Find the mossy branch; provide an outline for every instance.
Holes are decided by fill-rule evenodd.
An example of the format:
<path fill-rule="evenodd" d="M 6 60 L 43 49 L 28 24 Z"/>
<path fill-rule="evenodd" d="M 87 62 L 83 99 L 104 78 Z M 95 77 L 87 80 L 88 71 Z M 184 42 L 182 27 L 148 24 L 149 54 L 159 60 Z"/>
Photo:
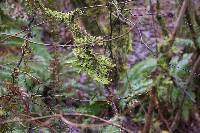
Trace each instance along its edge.
<path fill-rule="evenodd" d="M 59 11 L 54 11 L 50 9 L 45 7 L 43 3 L 39 0 L 27 0 L 27 5 L 33 10 L 39 10 L 39 13 L 42 18 L 48 20 L 50 23 L 55 22 L 60 23 L 64 23 L 69 29 L 73 34 L 75 42 L 75 44 L 79 44 L 83 45 L 82 47 L 74 48 L 73 50 L 74 54 L 77 58 L 71 62 L 72 65 L 80 69 L 80 71 L 85 72 L 92 78 L 95 80 L 104 84 L 108 84 L 110 81 L 108 75 L 109 71 L 111 71 L 114 66 L 109 58 L 103 55 L 98 54 L 93 51 L 92 47 L 93 45 L 97 45 L 101 46 L 103 45 L 103 41 L 102 37 L 99 37 L 93 36 L 82 30 L 80 26 L 78 24 L 76 20 L 79 16 L 84 15 L 83 11 L 79 10 L 78 8 L 70 12 L 66 13 L 58 12 Z"/>

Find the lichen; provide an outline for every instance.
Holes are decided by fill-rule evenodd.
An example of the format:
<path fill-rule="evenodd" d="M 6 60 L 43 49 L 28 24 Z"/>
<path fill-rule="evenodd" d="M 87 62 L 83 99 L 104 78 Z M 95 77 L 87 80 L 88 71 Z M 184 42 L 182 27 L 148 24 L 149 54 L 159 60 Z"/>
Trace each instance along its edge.
<path fill-rule="evenodd" d="M 112 63 L 111 59 L 110 59 L 104 55 L 100 55 L 100 54 L 94 52 L 93 47 L 95 45 L 103 46 L 103 41 L 102 37 L 98 36 L 98 37 L 90 35 L 85 31 L 83 31 L 76 21 L 79 16 L 84 15 L 83 11 L 79 10 L 78 8 L 74 10 L 67 13 L 63 13 L 58 11 L 54 11 L 50 9 L 45 7 L 43 3 L 39 0 L 27 0 L 27 6 L 33 10 L 33 11 L 37 10 L 40 15 L 44 20 L 48 20 L 50 24 L 51 23 L 53 22 L 60 23 L 64 23 L 69 29 L 73 34 L 75 42 L 76 47 L 72 50 L 76 58 L 71 64 L 76 67 L 80 69 L 81 72 L 85 72 L 93 79 L 104 84 L 108 84 L 110 82 L 108 78 L 110 72 L 114 66 Z"/>

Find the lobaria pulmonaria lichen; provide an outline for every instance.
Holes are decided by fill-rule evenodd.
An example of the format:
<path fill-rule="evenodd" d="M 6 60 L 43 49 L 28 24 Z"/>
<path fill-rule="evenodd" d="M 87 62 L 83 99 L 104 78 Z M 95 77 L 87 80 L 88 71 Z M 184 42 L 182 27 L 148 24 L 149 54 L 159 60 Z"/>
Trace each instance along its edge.
<path fill-rule="evenodd" d="M 42 19 L 47 20 L 48 20 L 50 24 L 51 22 L 64 23 L 69 29 L 73 34 L 75 42 L 76 47 L 73 50 L 74 56 L 75 54 L 76 59 L 71 62 L 72 65 L 80 69 L 80 71 L 85 72 L 93 79 L 104 84 L 108 84 L 110 82 L 108 78 L 109 73 L 112 69 L 115 65 L 111 63 L 112 61 L 107 57 L 94 52 L 93 47 L 95 45 L 99 45 L 99 46 L 103 45 L 103 41 L 102 37 L 99 37 L 93 36 L 89 34 L 85 31 L 83 31 L 76 21 L 79 16 L 84 15 L 84 14 L 80 9 L 76 9 L 67 13 L 57 12 L 59 11 L 54 11 L 50 9 L 45 7 L 43 3 L 39 0 L 26 0 L 26 3 L 27 7 L 35 13 L 39 14 Z"/>

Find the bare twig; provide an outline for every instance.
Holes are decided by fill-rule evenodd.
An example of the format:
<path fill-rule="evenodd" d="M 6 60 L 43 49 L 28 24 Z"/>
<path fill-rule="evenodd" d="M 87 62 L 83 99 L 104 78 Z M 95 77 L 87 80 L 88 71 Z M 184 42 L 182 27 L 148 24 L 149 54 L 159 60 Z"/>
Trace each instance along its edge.
<path fill-rule="evenodd" d="M 143 39 L 141 31 L 137 26 L 137 25 L 127 18 L 122 14 L 119 12 L 117 12 L 117 15 L 113 14 L 115 17 L 119 18 L 119 20 L 125 23 L 134 28 L 134 27 L 138 30 L 140 38 L 141 41 L 150 52 L 154 55 L 156 55 L 152 49 L 147 45 Z M 131 12 L 129 10 L 129 13 L 133 16 Z"/>
<path fill-rule="evenodd" d="M 170 39 L 170 42 L 171 46 L 172 46 L 174 42 L 178 31 L 181 25 L 183 17 L 184 17 L 186 11 L 189 1 L 190 0 L 184 0 L 184 2 L 183 3 L 179 14 L 175 24 L 175 29 L 174 29 Z"/>
<path fill-rule="evenodd" d="M 92 128 L 96 127 L 100 127 L 108 125 L 111 125 L 121 129 L 122 130 L 123 130 L 129 133 L 133 133 L 133 132 L 117 124 L 113 123 L 113 121 L 111 120 L 106 120 L 102 118 L 92 115 L 87 114 L 75 113 L 59 113 L 61 114 L 56 114 L 44 116 L 38 117 L 31 117 L 26 115 L 24 116 L 30 117 L 28 118 L 30 119 L 25 118 L 27 119 L 17 119 L 2 121 L 1 120 L 0 125 L 8 123 L 21 122 L 29 122 L 36 121 L 40 120 L 47 119 L 51 118 L 60 119 L 67 124 L 71 125 L 72 126 L 81 127 L 85 128 L 88 127 Z M 102 124 L 89 124 L 87 125 L 83 124 L 79 124 L 71 122 L 64 117 L 65 116 L 81 116 L 88 117 L 99 120 L 100 121 L 105 122 Z"/>
<path fill-rule="evenodd" d="M 155 87 L 154 89 L 153 87 L 151 92 L 150 96 L 151 94 L 150 99 L 151 97 L 148 108 L 148 112 L 147 112 L 145 120 L 146 120 L 142 133 L 149 133 L 151 125 L 152 117 L 153 113 L 153 109 L 155 105 L 154 104 L 154 100 L 155 94 L 154 96 L 155 91 Z"/>

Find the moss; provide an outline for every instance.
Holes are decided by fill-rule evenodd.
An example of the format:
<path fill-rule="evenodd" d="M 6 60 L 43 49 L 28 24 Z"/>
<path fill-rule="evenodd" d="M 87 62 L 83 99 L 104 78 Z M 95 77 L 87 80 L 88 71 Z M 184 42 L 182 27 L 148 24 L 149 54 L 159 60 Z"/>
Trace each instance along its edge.
<path fill-rule="evenodd" d="M 85 72 L 92 78 L 95 80 L 104 84 L 108 84 L 110 82 L 108 78 L 109 72 L 113 69 L 111 68 L 115 66 L 110 62 L 112 62 L 108 57 L 94 53 L 94 52 L 92 48 L 93 44 L 101 46 L 103 43 L 103 39 L 100 37 L 93 36 L 82 30 L 79 26 L 76 21 L 78 17 L 84 14 L 82 10 L 78 9 L 78 8 L 70 12 L 66 13 L 58 12 L 59 11 L 54 11 L 50 9 L 45 7 L 40 0 L 27 0 L 27 5 L 33 9 L 31 10 L 39 10 L 39 14 L 40 14 L 42 18 L 47 20 L 51 23 L 53 22 L 60 23 L 64 23 L 70 30 L 73 33 L 75 41 L 77 47 L 73 49 L 73 52 L 76 58 L 72 63 L 72 65 L 80 69 L 80 71 Z"/>

